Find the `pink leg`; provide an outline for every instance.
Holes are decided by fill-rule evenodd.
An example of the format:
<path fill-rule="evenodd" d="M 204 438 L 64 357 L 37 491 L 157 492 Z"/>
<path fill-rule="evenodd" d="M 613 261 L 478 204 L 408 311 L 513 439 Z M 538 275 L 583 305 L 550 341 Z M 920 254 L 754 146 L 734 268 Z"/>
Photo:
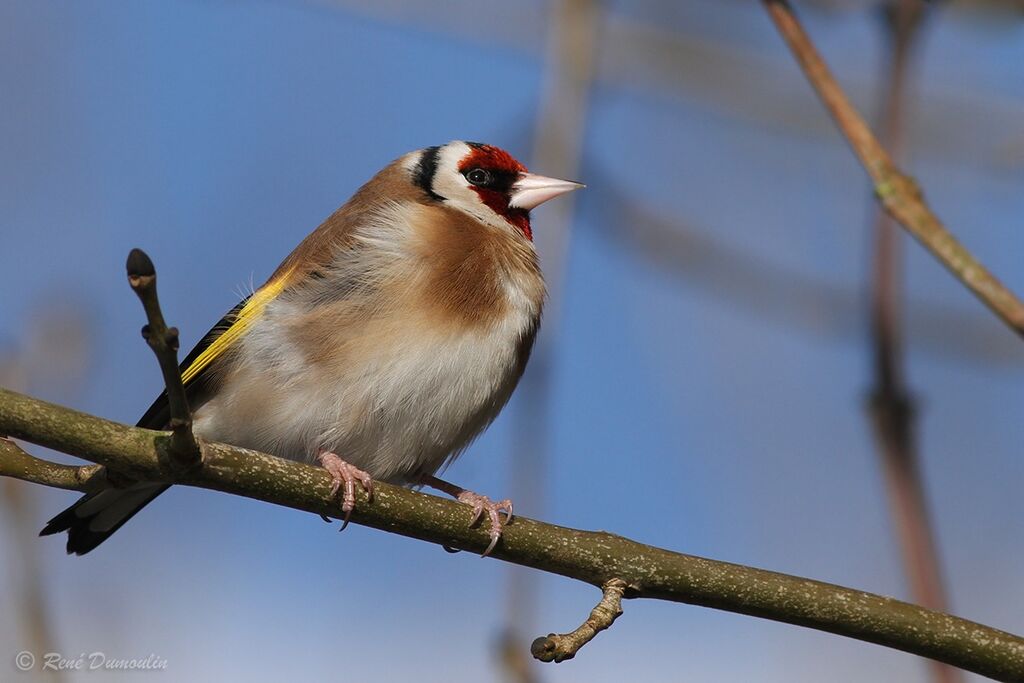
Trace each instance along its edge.
<path fill-rule="evenodd" d="M 504 526 L 513 519 L 513 504 L 508 498 L 494 503 L 486 496 L 472 492 L 429 475 L 420 476 L 420 483 L 444 492 L 462 502 L 472 506 L 474 515 L 469 525 L 475 525 L 486 511 L 490 524 L 490 543 L 480 557 L 486 557 L 493 550 L 501 536 Z M 500 512 L 505 512 L 505 521 L 501 521 Z"/>
<path fill-rule="evenodd" d="M 372 502 L 373 492 L 372 479 L 369 474 L 348 463 L 332 452 L 320 451 L 317 456 L 321 466 L 328 471 L 332 478 L 331 496 L 335 498 L 343 485 L 342 510 L 345 514 L 340 531 L 347 527 L 351 513 L 355 506 L 355 485 L 358 481 L 367 494 L 368 500 Z"/>

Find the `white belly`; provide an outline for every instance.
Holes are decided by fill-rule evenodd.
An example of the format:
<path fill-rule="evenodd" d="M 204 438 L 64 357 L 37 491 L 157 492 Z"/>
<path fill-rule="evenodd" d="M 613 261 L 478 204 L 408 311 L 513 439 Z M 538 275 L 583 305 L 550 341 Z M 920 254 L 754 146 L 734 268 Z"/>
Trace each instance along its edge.
<path fill-rule="evenodd" d="M 328 363 L 316 362 L 283 331 L 279 321 L 291 314 L 284 303 L 274 306 L 240 342 L 239 352 L 213 399 L 196 410 L 195 429 L 200 436 L 311 463 L 320 449 L 331 451 L 380 480 L 401 482 L 434 472 L 458 453 L 493 419 L 509 397 L 521 373 L 525 358 L 520 345 L 531 342 L 535 321 L 522 315 L 487 330 L 425 334 L 423 324 L 392 319 L 388 324 L 350 333 L 337 357 Z"/>

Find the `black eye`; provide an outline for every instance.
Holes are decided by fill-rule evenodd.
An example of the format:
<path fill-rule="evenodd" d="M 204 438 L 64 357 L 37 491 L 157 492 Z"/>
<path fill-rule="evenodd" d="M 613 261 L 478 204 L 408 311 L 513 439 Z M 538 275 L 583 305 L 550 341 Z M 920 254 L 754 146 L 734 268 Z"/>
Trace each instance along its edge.
<path fill-rule="evenodd" d="M 486 186 L 492 182 L 492 174 L 487 170 L 480 168 L 474 168 L 465 173 L 466 179 L 472 184 L 478 186 Z"/>

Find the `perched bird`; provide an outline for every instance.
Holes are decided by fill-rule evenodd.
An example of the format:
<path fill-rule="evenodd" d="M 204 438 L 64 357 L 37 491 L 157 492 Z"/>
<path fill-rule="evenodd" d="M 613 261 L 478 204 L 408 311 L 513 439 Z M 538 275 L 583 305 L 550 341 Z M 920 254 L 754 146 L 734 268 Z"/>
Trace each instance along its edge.
<path fill-rule="evenodd" d="M 406 154 L 383 169 L 300 243 L 261 287 L 231 310 L 181 363 L 182 377 L 193 412 L 195 433 L 200 437 L 322 465 L 332 475 L 334 495 L 341 493 L 346 522 L 355 504 L 356 484 L 372 495 L 372 480 L 435 487 L 474 507 L 474 522 L 486 513 L 490 523 L 491 552 L 512 512 L 510 500 L 496 502 L 433 477 L 494 419 L 509 398 L 524 369 L 537 332 L 545 290 L 532 239 L 530 209 L 583 185 L 531 174 L 507 152 L 486 144 L 455 141 Z M 89 553 L 167 488 L 167 484 L 142 482 L 87 494 L 49 522 L 40 535 L 68 532 L 67 553 Z M 163 429 L 170 419 L 166 393 L 161 395 L 139 421 L 139 427 Z"/>

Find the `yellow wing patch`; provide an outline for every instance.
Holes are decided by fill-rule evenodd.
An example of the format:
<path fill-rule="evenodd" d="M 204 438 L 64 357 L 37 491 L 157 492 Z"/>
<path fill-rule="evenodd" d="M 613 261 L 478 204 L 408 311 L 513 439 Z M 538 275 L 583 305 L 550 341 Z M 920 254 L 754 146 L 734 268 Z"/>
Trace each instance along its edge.
<path fill-rule="evenodd" d="M 195 378 L 215 359 L 222 355 L 231 345 L 245 334 L 251 326 L 262 314 L 267 305 L 283 291 L 288 281 L 291 270 L 289 270 L 254 293 L 238 313 L 231 325 L 198 356 L 185 370 L 182 374 L 182 382 L 186 385 Z"/>

